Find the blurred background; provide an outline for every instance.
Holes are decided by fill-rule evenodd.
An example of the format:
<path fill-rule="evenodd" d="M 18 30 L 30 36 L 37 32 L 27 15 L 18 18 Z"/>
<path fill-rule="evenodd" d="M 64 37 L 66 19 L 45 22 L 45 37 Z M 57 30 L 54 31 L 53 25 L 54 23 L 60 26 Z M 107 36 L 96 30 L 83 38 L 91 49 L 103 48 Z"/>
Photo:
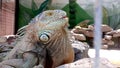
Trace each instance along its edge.
<path fill-rule="evenodd" d="M 67 12 L 67 14 L 69 18 L 69 22 L 70 26 L 69 28 L 73 28 L 76 25 L 86 20 L 88 20 L 90 21 L 86 24 L 92 24 L 95 22 L 93 21 L 94 15 L 94 0 L 63 0 L 0 0 L 0 36 L 7 35 L 11 35 L 16 34 L 17 30 L 22 27 L 28 24 L 31 19 L 33 18 L 38 14 L 46 10 L 53 9 L 61 9 Z M 107 24 L 108 25 L 114 29 L 119 29 L 120 27 L 120 0 L 104 0 L 103 3 L 103 24 Z M 87 23 L 82 23 L 83 25 Z"/>

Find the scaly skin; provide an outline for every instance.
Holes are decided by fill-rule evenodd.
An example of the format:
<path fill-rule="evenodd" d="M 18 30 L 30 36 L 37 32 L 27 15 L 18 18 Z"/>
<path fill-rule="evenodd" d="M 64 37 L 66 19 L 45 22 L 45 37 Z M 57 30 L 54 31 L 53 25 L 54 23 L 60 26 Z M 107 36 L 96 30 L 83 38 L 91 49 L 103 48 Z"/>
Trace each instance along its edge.
<path fill-rule="evenodd" d="M 29 51 L 36 52 L 38 55 L 39 61 L 38 59 L 39 63 L 38 65 L 34 65 L 35 67 L 36 68 L 40 68 L 38 67 L 42 65 L 41 64 L 45 67 L 43 68 L 54 68 L 58 66 L 63 64 L 72 62 L 74 59 L 74 52 L 72 47 L 69 41 L 68 36 L 68 29 L 67 31 L 68 23 L 68 19 L 65 12 L 61 10 L 47 10 L 49 11 L 44 11 L 44 12 L 38 15 L 34 18 L 33 19 L 30 23 L 30 24 L 26 26 L 26 27 L 19 30 L 22 35 L 23 35 L 21 41 L 18 42 L 14 48 L 5 58 L 5 60 L 12 59 L 22 59 L 25 57 L 22 55 L 20 55 Z M 27 66 L 23 68 L 30 68 L 28 64 L 30 64 L 30 62 L 24 62 L 26 63 L 22 66 Z M 28 58 L 27 61 L 31 61 L 32 60 Z M 29 54 L 31 55 L 29 52 L 27 55 L 29 58 Z M 31 63 L 36 63 L 36 61 L 35 61 Z M 25 58 L 27 58 L 26 56 Z M 33 68 L 32 66 L 31 68 Z"/>

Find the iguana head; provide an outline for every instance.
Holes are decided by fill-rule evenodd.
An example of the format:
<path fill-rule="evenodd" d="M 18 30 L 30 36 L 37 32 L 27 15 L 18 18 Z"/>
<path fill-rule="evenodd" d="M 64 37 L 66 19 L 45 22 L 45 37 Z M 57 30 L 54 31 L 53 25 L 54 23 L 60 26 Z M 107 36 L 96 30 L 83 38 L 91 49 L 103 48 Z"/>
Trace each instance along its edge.
<path fill-rule="evenodd" d="M 66 15 L 66 12 L 61 10 L 48 10 L 46 11 L 45 11 L 38 15 L 34 18 L 32 18 L 34 19 L 30 22 L 34 24 L 35 22 L 34 29 L 32 30 L 36 30 L 35 33 L 36 31 L 36 36 L 40 38 L 38 39 L 43 42 L 45 42 L 51 39 L 59 37 L 62 35 L 64 35 L 65 32 L 66 34 L 66 27 L 68 27 L 68 19 Z"/>
<path fill-rule="evenodd" d="M 34 18 L 32 22 L 33 22 L 37 23 L 35 22 L 39 23 L 39 26 L 38 27 L 42 28 L 43 25 L 43 28 L 47 28 L 51 27 L 49 28 L 54 27 L 56 29 L 60 27 L 65 26 L 67 24 L 68 26 L 68 19 L 66 15 L 66 12 L 61 10 L 49 10 L 45 11 L 40 14 Z"/>
<path fill-rule="evenodd" d="M 56 22 L 55 21 L 64 19 L 66 16 L 66 12 L 61 10 L 47 10 L 49 11 L 45 11 L 41 14 L 39 19 L 41 23 L 48 23 L 48 24 L 52 22 Z"/>

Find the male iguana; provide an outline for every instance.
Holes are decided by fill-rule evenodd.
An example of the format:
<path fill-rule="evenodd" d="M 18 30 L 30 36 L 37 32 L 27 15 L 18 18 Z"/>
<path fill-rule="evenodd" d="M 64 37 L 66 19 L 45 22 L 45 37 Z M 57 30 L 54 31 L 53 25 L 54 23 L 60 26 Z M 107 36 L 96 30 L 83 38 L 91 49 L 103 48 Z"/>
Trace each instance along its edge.
<path fill-rule="evenodd" d="M 61 10 L 47 10 L 38 15 L 34 18 L 33 19 L 30 23 L 30 24 L 23 28 L 19 30 L 22 34 L 22 38 L 16 45 L 12 51 L 5 57 L 5 61 L 10 60 L 11 60 L 12 63 L 12 59 L 23 59 L 23 61 L 20 61 L 24 63 L 25 64 L 21 65 L 21 68 L 33 68 L 34 66 L 40 68 L 38 67 L 42 64 L 44 67 L 45 68 L 54 68 L 62 64 L 69 63 L 73 61 L 74 59 L 74 52 L 72 47 L 69 41 L 68 36 L 68 29 L 67 31 L 68 23 L 68 18 L 66 16 L 66 12 L 65 12 Z M 35 57 L 33 53 L 35 53 L 36 56 Z M 33 59 L 37 59 L 36 61 Z M 13 66 L 14 65 L 9 65 L 11 66 Z M 24 60 L 25 58 L 27 60 Z M 30 58 L 29 56 L 30 53 Z M 14 66 L 15 68 L 15 63 Z M 8 65 L 10 64 L 6 64 Z M 18 68 L 20 68 L 19 66 Z M 33 60 L 35 61 L 32 61 Z"/>

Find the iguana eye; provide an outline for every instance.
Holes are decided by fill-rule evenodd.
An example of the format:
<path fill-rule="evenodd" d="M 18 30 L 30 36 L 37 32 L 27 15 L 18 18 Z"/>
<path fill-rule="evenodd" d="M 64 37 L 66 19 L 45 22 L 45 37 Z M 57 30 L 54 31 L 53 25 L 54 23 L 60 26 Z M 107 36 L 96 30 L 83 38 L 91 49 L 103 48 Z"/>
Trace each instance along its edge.
<path fill-rule="evenodd" d="M 45 42 L 49 41 L 51 34 L 46 32 L 44 32 L 40 34 L 39 39 L 40 41 Z"/>

